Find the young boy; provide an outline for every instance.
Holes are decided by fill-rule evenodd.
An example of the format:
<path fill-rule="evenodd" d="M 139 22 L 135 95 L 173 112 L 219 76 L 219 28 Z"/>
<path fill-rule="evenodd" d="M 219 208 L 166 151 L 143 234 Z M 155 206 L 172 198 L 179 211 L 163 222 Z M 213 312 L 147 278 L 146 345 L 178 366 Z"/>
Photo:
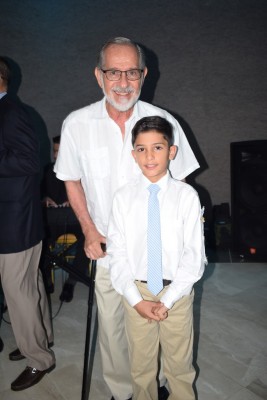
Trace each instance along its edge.
<path fill-rule="evenodd" d="M 202 211 L 197 193 L 189 184 L 172 179 L 168 171 L 168 164 L 176 155 L 176 148 L 173 144 L 172 126 L 166 119 L 156 116 L 143 118 L 137 122 L 132 131 L 133 156 L 142 172 L 139 178 L 118 190 L 115 194 L 109 228 L 107 248 L 111 258 L 110 268 L 111 281 L 116 291 L 122 295 L 125 311 L 125 323 L 128 342 L 133 384 L 133 400 L 157 400 L 157 377 L 159 344 L 163 355 L 163 369 L 169 385 L 170 393 L 169 400 L 194 400 L 195 396 L 192 386 L 195 376 L 195 372 L 192 363 L 193 337 L 193 284 L 202 277 L 206 260 L 204 246 Z M 158 192 L 152 199 L 150 184 Z M 158 287 L 154 290 L 153 283 L 158 276 Z M 151 200 L 156 207 L 156 211 L 150 208 Z"/>

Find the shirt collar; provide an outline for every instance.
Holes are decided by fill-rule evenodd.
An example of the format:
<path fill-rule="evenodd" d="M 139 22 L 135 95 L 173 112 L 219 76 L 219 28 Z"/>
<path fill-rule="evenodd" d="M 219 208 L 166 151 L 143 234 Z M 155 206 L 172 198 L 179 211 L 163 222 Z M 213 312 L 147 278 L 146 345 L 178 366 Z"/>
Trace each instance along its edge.
<path fill-rule="evenodd" d="M 169 171 L 167 171 L 167 173 L 158 181 L 154 183 L 156 184 L 160 187 L 161 191 L 164 191 L 166 188 L 168 184 L 170 179 L 171 179 Z M 154 184 L 142 174 L 141 177 L 141 181 L 143 186 L 146 188 L 152 184 Z"/>
<path fill-rule="evenodd" d="M 8 93 L 6 92 L 1 92 L 0 95 L 0 99 L 6 95 Z"/>

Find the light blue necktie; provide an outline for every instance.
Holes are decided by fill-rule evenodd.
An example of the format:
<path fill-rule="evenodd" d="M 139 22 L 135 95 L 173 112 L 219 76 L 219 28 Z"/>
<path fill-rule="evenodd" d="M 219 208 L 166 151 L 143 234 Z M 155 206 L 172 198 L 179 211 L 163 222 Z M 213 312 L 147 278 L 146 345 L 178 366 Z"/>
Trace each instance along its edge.
<path fill-rule="evenodd" d="M 156 295 L 163 289 L 162 266 L 162 250 L 161 239 L 160 216 L 159 202 L 158 199 L 157 194 L 161 188 L 155 184 L 151 184 L 148 188 L 150 194 L 148 202 L 148 223 L 147 238 L 148 254 L 147 281 L 147 285 L 150 292 Z"/>

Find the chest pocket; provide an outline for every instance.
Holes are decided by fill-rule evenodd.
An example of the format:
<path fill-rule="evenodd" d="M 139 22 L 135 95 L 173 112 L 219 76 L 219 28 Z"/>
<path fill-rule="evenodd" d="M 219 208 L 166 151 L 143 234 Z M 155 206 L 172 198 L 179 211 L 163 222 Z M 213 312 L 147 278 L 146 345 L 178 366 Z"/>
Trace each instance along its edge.
<path fill-rule="evenodd" d="M 86 177 L 93 179 L 102 179 L 110 175 L 110 164 L 108 151 L 108 147 L 103 147 L 92 151 L 92 150 L 83 152 L 81 156 L 81 161 L 83 170 Z"/>

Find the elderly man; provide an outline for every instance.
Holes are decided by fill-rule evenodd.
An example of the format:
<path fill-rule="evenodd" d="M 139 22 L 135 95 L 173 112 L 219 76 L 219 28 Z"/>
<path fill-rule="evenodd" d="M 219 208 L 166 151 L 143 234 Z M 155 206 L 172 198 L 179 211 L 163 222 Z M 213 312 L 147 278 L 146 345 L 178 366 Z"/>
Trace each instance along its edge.
<path fill-rule="evenodd" d="M 98 260 L 96 279 L 96 294 L 99 314 L 99 339 L 104 378 L 112 393 L 112 399 L 125 400 L 131 398 L 132 390 L 127 345 L 125 335 L 123 309 L 120 297 L 112 287 L 109 276 L 109 258 L 102 249 L 101 244 L 106 242 L 106 236 L 113 195 L 117 189 L 141 173 L 131 154 L 131 131 L 136 121 L 145 116 L 159 115 L 167 119 L 174 126 L 175 143 L 179 149 L 179 157 L 172 161 L 169 167 L 174 178 L 182 179 L 199 167 L 198 163 L 178 122 L 168 112 L 149 104 L 138 100 L 147 72 L 143 51 L 137 44 L 126 38 L 119 37 L 109 40 L 101 49 L 95 71 L 96 79 L 104 94 L 104 98 L 100 101 L 83 108 L 70 114 L 63 124 L 60 149 L 55 168 L 58 178 L 65 181 L 69 200 L 80 223 L 85 237 L 85 252 L 89 258 Z M 159 391 L 159 399 L 165 399 L 169 395 L 164 385 Z"/>

